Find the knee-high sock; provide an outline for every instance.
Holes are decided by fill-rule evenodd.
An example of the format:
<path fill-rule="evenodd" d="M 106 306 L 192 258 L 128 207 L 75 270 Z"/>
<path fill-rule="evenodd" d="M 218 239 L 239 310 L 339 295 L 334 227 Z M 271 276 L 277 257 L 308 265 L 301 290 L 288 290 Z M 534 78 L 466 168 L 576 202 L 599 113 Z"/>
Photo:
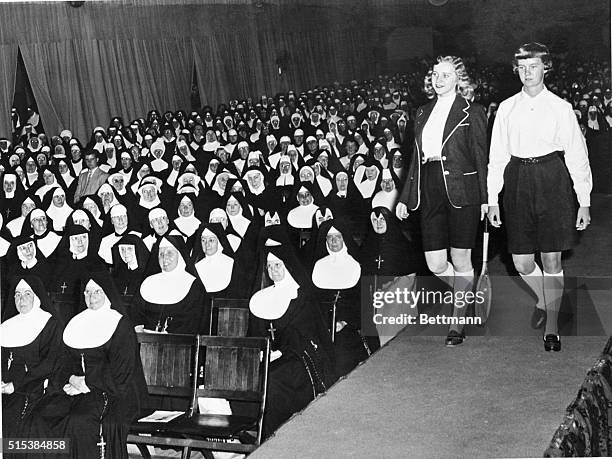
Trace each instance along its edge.
<path fill-rule="evenodd" d="M 522 278 L 525 282 L 537 296 L 537 300 L 536 307 L 545 311 L 546 307 L 546 303 L 544 295 L 544 280 L 542 271 L 536 262 L 535 267 L 533 271 L 529 274 L 520 274 Z"/>
<path fill-rule="evenodd" d="M 558 334 L 558 318 L 564 287 L 564 275 L 562 270 L 561 272 L 554 274 L 544 272 L 544 296 L 546 303 L 547 318 L 546 321 L 545 334 Z"/>
<path fill-rule="evenodd" d="M 434 274 L 443 281 L 452 288 L 453 288 L 455 276 L 455 271 L 453 265 L 449 262 L 447 260 L 447 266 L 446 270 L 441 273 Z"/>
<path fill-rule="evenodd" d="M 455 300 L 455 304 L 453 310 L 453 317 L 461 318 L 465 316 L 469 305 L 465 298 L 467 293 L 473 291 L 474 277 L 474 269 L 466 272 L 461 272 L 455 271 L 455 277 L 453 289 L 453 292 Z M 449 328 L 451 330 L 459 331 L 463 329 L 462 325 L 451 324 Z"/>

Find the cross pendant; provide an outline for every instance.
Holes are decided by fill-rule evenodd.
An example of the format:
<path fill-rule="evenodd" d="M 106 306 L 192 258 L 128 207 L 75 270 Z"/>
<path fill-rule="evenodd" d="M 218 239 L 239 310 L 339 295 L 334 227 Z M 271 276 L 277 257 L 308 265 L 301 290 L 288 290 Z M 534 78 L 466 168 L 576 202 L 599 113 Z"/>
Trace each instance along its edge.
<path fill-rule="evenodd" d="M 60 287 L 62 291 L 62 295 L 63 294 L 65 293 L 65 289 L 69 286 L 67 286 L 65 280 L 62 285 Z"/>
<path fill-rule="evenodd" d="M 272 341 L 276 340 L 275 339 L 275 334 L 273 333 L 277 330 L 273 327 L 273 323 L 271 321 L 268 330 L 270 333 Z"/>
<path fill-rule="evenodd" d="M 104 459 L 105 457 L 105 447 L 106 443 L 104 440 L 103 436 L 101 434 L 100 438 L 100 442 L 99 442 L 95 445 L 99 446 L 100 450 L 100 459 Z"/>
<path fill-rule="evenodd" d="M 377 263 L 377 269 L 380 270 L 381 263 L 384 262 L 384 258 L 383 260 L 380 254 L 376 260 L 375 260 Z"/>
<path fill-rule="evenodd" d="M 128 289 L 128 287 L 126 286 L 123 293 L 124 296 L 127 295 Z"/>

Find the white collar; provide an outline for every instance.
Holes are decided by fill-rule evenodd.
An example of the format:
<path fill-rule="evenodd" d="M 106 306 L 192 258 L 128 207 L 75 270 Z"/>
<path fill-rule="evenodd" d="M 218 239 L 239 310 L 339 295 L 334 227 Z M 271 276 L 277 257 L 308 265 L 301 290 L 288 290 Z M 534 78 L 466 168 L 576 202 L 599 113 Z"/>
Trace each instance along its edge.
<path fill-rule="evenodd" d="M 361 269 L 360 265 L 347 251 L 346 246 L 339 252 L 330 254 L 322 258 L 315 263 L 312 274 L 312 278 L 313 282 L 317 288 L 334 290 L 339 289 L 348 289 L 354 287 L 358 282 L 361 275 Z"/>
<path fill-rule="evenodd" d="M 190 237 L 196 232 L 202 222 L 193 214 L 188 217 L 179 217 L 174 220 L 175 226 L 184 234 L 188 237 Z"/>
<path fill-rule="evenodd" d="M 207 292 L 212 293 L 218 292 L 223 290 L 230 284 L 232 276 L 234 260 L 225 254 L 219 249 L 213 256 L 206 256 L 195 265 L 197 271 L 200 279 L 204 285 Z"/>
<path fill-rule="evenodd" d="M 62 207 L 57 207 L 52 202 L 46 212 L 47 216 L 53 220 L 53 228 L 57 231 L 61 231 L 65 227 L 66 221 L 73 210 L 66 201 Z"/>
<path fill-rule="evenodd" d="M 255 293 L 251 298 L 249 304 L 249 308 L 253 315 L 259 318 L 270 321 L 279 319 L 285 314 L 289 307 L 291 300 L 297 298 L 299 286 L 291 276 L 288 271 L 285 271 L 285 278 L 280 282 L 265 288 Z"/>
<path fill-rule="evenodd" d="M 288 173 L 289 174 L 282 174 L 277 178 L 276 183 L 277 186 L 293 185 L 294 183 L 294 177 L 292 174 Z"/>
<path fill-rule="evenodd" d="M 243 216 L 242 212 L 235 216 L 230 216 L 228 213 L 228 218 L 232 225 L 232 226 L 241 237 L 245 237 L 244 236 L 251 222 L 250 220 Z"/>
<path fill-rule="evenodd" d="M 0 258 L 5 256 L 9 249 L 11 244 L 10 243 L 10 242 L 1 237 L 0 238 Z"/>
<path fill-rule="evenodd" d="M 151 167 L 154 172 L 159 172 L 165 170 L 169 167 L 168 163 L 162 159 L 156 159 L 150 162 Z"/>
<path fill-rule="evenodd" d="M 115 244 L 120 240 L 123 235 L 127 233 L 127 229 L 121 236 L 117 236 L 114 232 L 106 236 L 101 240 L 99 249 L 98 253 L 101 258 L 108 264 L 112 264 L 112 249 Z"/>
<path fill-rule="evenodd" d="M 396 187 L 393 191 L 389 192 L 383 191 L 379 191 L 374 195 L 371 206 L 372 208 L 376 207 L 381 206 L 385 207 L 392 212 L 394 212 L 399 192 Z"/>
<path fill-rule="evenodd" d="M 7 320 L 0 325 L 0 342 L 1 346 L 6 348 L 11 347 L 18 347 L 25 346 L 33 342 L 40 334 L 51 317 L 51 314 L 41 309 L 40 305 L 36 306 L 27 314 L 19 314 Z"/>
<path fill-rule="evenodd" d="M 139 201 L 139 205 L 144 208 L 150 210 L 157 206 L 161 204 L 161 202 L 159 198 L 159 195 L 157 195 L 155 200 L 151 202 L 149 202 L 145 201 L 143 197 L 141 196 Z"/>
<path fill-rule="evenodd" d="M 320 174 L 316 177 L 317 183 L 318 183 L 323 195 L 326 197 L 331 191 L 333 187 L 331 181 L 327 178 Z"/>
<path fill-rule="evenodd" d="M 25 221 L 25 217 L 21 216 L 14 219 L 6 224 L 6 228 L 10 231 L 13 237 L 16 237 L 20 235 L 22 230 L 23 222 Z"/>
<path fill-rule="evenodd" d="M 162 304 L 174 304 L 179 302 L 185 298 L 189 292 L 194 281 L 195 277 L 187 272 L 178 265 L 172 272 L 161 272 L 150 276 L 145 279 L 141 285 L 140 289 L 140 293 L 143 299 L 149 303 Z M 167 287 L 172 285 L 172 289 Z"/>
<path fill-rule="evenodd" d="M 110 308 L 110 303 L 107 298 L 106 304 L 97 310 L 87 309 L 73 317 L 66 326 L 63 335 L 63 340 L 66 345 L 74 349 L 87 349 L 101 346 L 108 342 L 112 337 L 122 316 L 119 312 Z"/>
<path fill-rule="evenodd" d="M 313 203 L 306 206 L 300 205 L 289 212 L 287 216 L 287 221 L 289 225 L 295 228 L 301 229 L 305 229 L 312 228 L 312 218 L 314 214 L 319 207 Z"/>
<path fill-rule="evenodd" d="M 61 241 L 61 237 L 55 233 L 50 230 L 47 235 L 43 238 L 35 240 L 37 246 L 43 255 L 47 258 L 52 254 L 57 247 L 60 241 Z"/>

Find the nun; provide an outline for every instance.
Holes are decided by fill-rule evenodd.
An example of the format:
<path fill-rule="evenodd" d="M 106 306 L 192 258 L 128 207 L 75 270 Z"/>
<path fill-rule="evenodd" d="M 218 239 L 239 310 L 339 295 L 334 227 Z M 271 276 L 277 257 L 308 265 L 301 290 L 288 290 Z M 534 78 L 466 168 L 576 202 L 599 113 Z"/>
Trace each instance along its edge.
<path fill-rule="evenodd" d="M 63 232 L 68 218 L 73 211 L 73 209 L 68 205 L 65 190 L 61 187 L 57 187 L 48 192 L 43 202 L 43 207 L 46 207 L 46 214 L 53 222 L 53 230 L 59 233 Z"/>
<path fill-rule="evenodd" d="M 109 457 L 120 459 L 128 459 L 127 436 L 131 422 L 143 415 L 144 407 L 148 405 L 148 395 L 140 359 L 136 337 L 131 323 L 124 313 L 120 298 L 110 279 L 93 275 L 86 278 L 82 292 L 87 308 L 69 320 L 63 333 L 64 356 L 61 367 L 52 377 L 52 387 L 57 389 L 46 397 L 37 413 L 48 428 L 47 437 L 70 438 L 70 459 Z"/>
<path fill-rule="evenodd" d="M 378 336 L 361 336 L 361 267 L 358 261 L 359 257 L 358 249 L 351 237 L 351 229 L 341 220 L 327 220 L 322 223 L 319 229 L 315 249 L 315 262 L 312 272 L 312 280 L 318 291 L 324 317 L 330 317 L 330 328 L 335 327 L 332 331 L 336 356 L 336 369 L 338 377 L 345 375 L 380 347 Z"/>
<path fill-rule="evenodd" d="M 393 212 L 395 211 L 395 207 L 399 196 L 399 192 L 398 188 L 400 184 L 398 179 L 392 175 L 394 175 L 389 168 L 384 168 L 380 176 L 379 183 L 377 188 L 379 189 L 373 197 L 371 204 L 372 208 L 383 206 Z"/>
<path fill-rule="evenodd" d="M 20 210 L 21 215 L 11 220 L 6 224 L 6 228 L 9 230 L 13 237 L 20 235 L 24 226 L 24 222 L 29 215 L 36 207 L 36 203 L 32 198 L 28 196 L 22 201 Z"/>
<path fill-rule="evenodd" d="M 52 230 L 54 222 L 50 225 L 46 213 L 40 209 L 34 209 L 29 215 L 30 226 L 25 232 L 31 236 L 37 247 L 45 258 L 53 261 L 55 252 L 61 241 L 61 236 Z"/>
<path fill-rule="evenodd" d="M 207 294 L 211 298 L 244 298 L 250 294 L 251 283 L 245 279 L 248 272 L 241 270 L 221 223 L 210 223 L 205 225 L 196 233 L 198 242 L 194 248 L 192 257 L 197 274 L 205 289 Z"/>
<path fill-rule="evenodd" d="M 152 274 L 145 278 L 133 302 L 131 310 L 132 321 L 136 326 L 137 331 L 194 334 L 203 333 L 209 329 L 200 325 L 206 322 L 210 311 L 205 311 L 203 299 L 203 288 L 201 283 L 194 275 L 193 266 L 187 266 L 189 260 L 186 247 L 182 237 L 169 235 L 163 237 L 152 250 L 149 264 Z"/>
<path fill-rule="evenodd" d="M 33 410 L 42 398 L 48 385 L 48 381 L 58 372 L 60 359 L 62 354 L 61 339 L 62 327 L 53 310 L 42 281 L 34 275 L 26 274 L 13 279 L 8 298 L 4 308 L 4 319 L 0 327 L 0 335 L 2 374 L 1 388 L 2 396 L 2 422 L 3 436 L 9 438 L 27 438 L 40 436 L 33 425 Z"/>
<path fill-rule="evenodd" d="M 336 380 L 333 347 L 308 275 L 303 270 L 290 243 L 275 235 L 280 226 L 266 227 L 267 234 L 277 239 L 266 238 L 261 247 L 259 264 L 254 293 L 249 302 L 250 311 L 249 332 L 251 336 L 270 337 L 272 350 L 263 430 L 265 438 L 269 436 L 295 413 L 305 408 L 317 395 L 325 392 Z"/>
<path fill-rule="evenodd" d="M 112 274 L 113 280 L 120 294 L 124 296 L 129 296 L 133 297 L 138 291 L 145 276 L 150 253 L 140 236 L 133 233 L 125 233 L 113 246 L 111 250 L 113 267 Z"/>
<path fill-rule="evenodd" d="M 135 231 L 129 231 L 129 221 L 127 208 L 121 204 L 115 204 L 110 210 L 109 214 L 113 229 L 113 232 L 103 237 L 100 243 L 98 254 L 108 265 L 112 265 L 112 250 L 114 246 L 125 234 L 132 233 L 139 237 L 142 235 Z"/>
<path fill-rule="evenodd" d="M 375 207 L 370 214 L 370 224 L 360 254 L 360 261 L 363 273 L 370 280 L 364 288 L 372 299 L 375 291 L 387 292 L 399 290 L 410 291 L 415 288 L 416 280 L 416 273 L 422 271 L 424 262 L 423 254 L 419 245 L 414 239 L 410 240 L 402 233 L 399 220 L 387 207 Z M 397 316 L 403 313 L 414 313 L 416 305 L 398 303 L 387 304 L 381 312 L 387 316 Z M 381 344 L 385 343 L 402 330 L 402 325 L 387 325 L 378 328 Z M 373 324 L 373 318 L 364 317 L 364 323 Z"/>
<path fill-rule="evenodd" d="M 178 216 L 174 220 L 174 224 L 179 231 L 188 238 L 192 237 L 201 225 L 202 221 L 195 216 L 196 198 L 194 194 L 183 194 L 178 202 L 177 211 Z"/>
<path fill-rule="evenodd" d="M 0 193 L 0 213 L 2 213 L 4 220 L 9 221 L 18 215 L 21 205 L 25 196 L 25 191 L 21 182 L 15 173 L 9 172 L 7 171 L 2 177 L 2 189 Z"/>
<path fill-rule="evenodd" d="M 97 254 L 97 245 L 86 228 L 80 225 L 70 225 L 65 232 L 61 245 L 58 249 L 58 264 L 49 288 L 50 292 L 61 293 L 64 307 L 59 312 L 65 324 L 84 306 L 79 301 L 79 297 L 85 278 L 96 273 L 103 273 L 110 278 L 103 261 Z"/>
<path fill-rule="evenodd" d="M 37 247 L 34 241 L 25 234 L 14 239 L 7 254 L 8 277 L 29 274 L 34 275 L 42 280 L 46 284 L 50 281 L 51 269 L 44 256 Z"/>
<path fill-rule="evenodd" d="M 210 212 L 209 217 L 209 223 L 220 223 L 222 226 L 227 236 L 228 241 L 229 241 L 233 251 L 236 252 L 238 251 L 242 243 L 242 239 L 234 229 L 229 221 L 227 214 L 224 210 L 219 208 L 215 208 Z"/>

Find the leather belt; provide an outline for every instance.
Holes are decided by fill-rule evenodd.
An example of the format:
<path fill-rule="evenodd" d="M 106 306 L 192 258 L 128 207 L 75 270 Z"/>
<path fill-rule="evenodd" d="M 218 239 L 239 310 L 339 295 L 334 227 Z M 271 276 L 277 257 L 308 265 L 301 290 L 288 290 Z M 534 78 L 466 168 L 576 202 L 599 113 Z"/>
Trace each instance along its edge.
<path fill-rule="evenodd" d="M 441 157 L 442 156 L 436 156 L 432 157 L 424 157 L 422 161 L 422 164 L 426 164 L 430 162 L 437 162 L 442 160 Z"/>
<path fill-rule="evenodd" d="M 511 156 L 511 160 L 526 165 L 530 165 L 542 163 L 547 162 L 553 160 L 557 158 L 561 152 L 557 151 L 541 156 L 524 158 L 515 156 Z"/>

